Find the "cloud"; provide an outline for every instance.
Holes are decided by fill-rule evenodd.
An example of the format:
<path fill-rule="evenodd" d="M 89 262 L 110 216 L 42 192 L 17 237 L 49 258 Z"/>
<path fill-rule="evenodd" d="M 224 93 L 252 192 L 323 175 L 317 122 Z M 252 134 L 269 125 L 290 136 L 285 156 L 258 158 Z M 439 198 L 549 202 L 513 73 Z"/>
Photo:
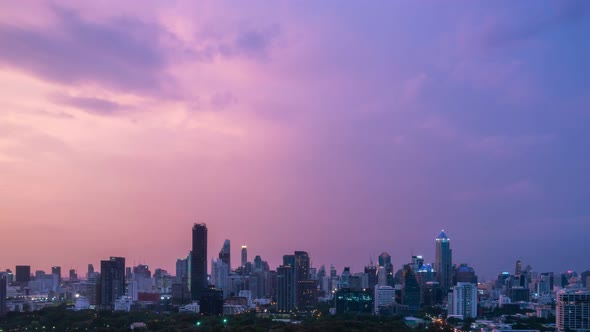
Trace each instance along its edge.
<path fill-rule="evenodd" d="M 123 91 L 134 93 L 149 93 L 164 94 L 165 86 L 170 79 L 164 72 L 167 62 L 165 52 L 158 47 L 158 39 L 170 37 L 163 28 L 155 24 L 143 22 L 134 18 L 114 19 L 107 22 L 97 22 L 85 20 L 75 12 L 57 7 L 51 7 L 57 19 L 57 25 L 50 27 L 40 28 L 15 26 L 0 22 L 0 64 L 19 68 L 46 80 L 71 85 L 89 83 L 103 85 Z"/>
<path fill-rule="evenodd" d="M 266 57 L 272 41 L 280 34 L 280 26 L 275 24 L 261 29 L 253 29 L 242 32 L 237 36 L 234 43 L 235 49 L 238 53 L 251 57 Z"/>
<path fill-rule="evenodd" d="M 56 94 L 51 97 L 51 100 L 59 104 L 71 106 L 89 113 L 100 115 L 113 115 L 122 110 L 129 109 L 129 107 L 109 100 L 94 97 L 90 97 L 70 96 L 66 95 Z"/>
<path fill-rule="evenodd" d="M 276 24 L 252 28 L 250 27 L 241 29 L 223 34 L 211 33 L 200 33 L 196 35 L 197 44 L 186 50 L 187 56 L 193 60 L 207 62 L 212 61 L 217 58 L 224 58 L 228 59 L 239 58 L 245 58 L 253 60 L 267 60 L 270 55 L 271 47 L 280 34 L 281 30 L 280 25 Z"/>

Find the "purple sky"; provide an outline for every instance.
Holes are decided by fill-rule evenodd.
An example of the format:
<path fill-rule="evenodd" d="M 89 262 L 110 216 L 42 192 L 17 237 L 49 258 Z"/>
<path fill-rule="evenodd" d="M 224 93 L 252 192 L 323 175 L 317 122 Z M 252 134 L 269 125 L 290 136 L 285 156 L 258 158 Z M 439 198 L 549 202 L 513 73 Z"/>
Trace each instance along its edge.
<path fill-rule="evenodd" d="M 504 270 L 512 271 L 518 258 L 538 272 L 590 269 L 590 192 L 590 1 L 476 1 L 426 2 L 404 1 L 238 2 L 150 1 L 52 2 L 20 1 L 0 3 L 0 234 L 0 269 L 13 268 L 17 264 L 32 264 L 34 271 L 56 265 L 85 271 L 86 265 L 116 255 L 174 272 L 174 261 L 189 251 L 192 222 L 208 223 L 210 257 L 216 256 L 226 238 L 232 240 L 232 256 L 239 257 L 239 246 L 247 243 L 251 260 L 258 253 L 275 268 L 284 254 L 297 250 L 308 250 L 315 266 L 334 264 L 340 272 L 345 265 L 357 271 L 385 250 L 391 254 L 396 270 L 416 253 L 434 261 L 434 239 L 443 227 L 451 239 L 455 263 L 469 263 L 486 279 Z"/>

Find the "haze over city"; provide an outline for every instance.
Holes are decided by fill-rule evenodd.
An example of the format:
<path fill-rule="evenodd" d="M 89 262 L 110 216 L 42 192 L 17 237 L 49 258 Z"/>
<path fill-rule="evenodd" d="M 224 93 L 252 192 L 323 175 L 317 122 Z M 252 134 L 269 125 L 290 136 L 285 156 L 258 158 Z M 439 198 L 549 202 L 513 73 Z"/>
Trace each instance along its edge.
<path fill-rule="evenodd" d="M 259 254 L 273 268 L 281 264 L 283 255 L 300 249 L 309 253 L 313 265 L 359 270 L 387 250 L 397 271 L 414 254 L 434 262 L 434 238 L 444 229 L 452 241 L 453 263 L 470 263 L 482 279 L 495 278 L 500 271 L 513 271 L 517 259 L 539 271 L 583 270 L 588 267 L 590 219 L 590 62 L 590 2 L 581 1 L 412 2 L 225 2 L 159 1 L 137 2 L 21 1 L 0 3 L 0 263 L 0 271 L 22 264 L 45 270 L 57 265 L 84 271 L 87 265 L 114 256 L 125 257 L 128 265 L 143 263 L 173 271 L 176 259 L 188 255 L 193 223 L 207 223 L 209 256 L 216 256 L 226 238 L 232 241 L 232 257 L 239 257 L 240 245 L 245 244 L 251 257 Z"/>

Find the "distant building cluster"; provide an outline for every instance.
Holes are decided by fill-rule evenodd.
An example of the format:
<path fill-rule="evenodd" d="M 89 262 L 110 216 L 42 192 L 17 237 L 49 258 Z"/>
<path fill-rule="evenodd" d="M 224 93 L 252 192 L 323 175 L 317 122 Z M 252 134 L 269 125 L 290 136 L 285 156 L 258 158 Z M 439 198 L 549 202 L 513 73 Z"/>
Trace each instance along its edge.
<path fill-rule="evenodd" d="M 332 313 L 351 313 L 412 316 L 425 307 L 437 308 L 458 319 L 477 318 L 485 311 L 496 311 L 508 314 L 526 309 L 533 315 L 542 318 L 554 317 L 557 331 L 590 331 L 590 271 L 579 273 L 569 271 L 559 274 L 551 272 L 539 273 L 517 260 L 514 273 L 502 272 L 494 281 L 480 282 L 473 268 L 467 264 L 454 264 L 450 240 L 444 230 L 435 238 L 434 263 L 425 263 L 423 256 L 413 256 L 396 271 L 389 254 L 384 252 L 378 256 L 377 266 L 371 261 L 362 271 L 354 272 L 347 266 L 339 273 L 334 266 L 312 267 L 310 254 L 303 250 L 283 255 L 282 264 L 273 271 L 259 255 L 249 262 L 247 246 L 243 245 L 237 267 L 232 265 L 230 240 L 225 240 L 215 258 L 211 259 L 207 251 L 208 231 L 206 224 L 194 224 L 192 228 L 192 246 L 186 257 L 177 258 L 174 276 L 165 270 L 156 268 L 153 272 L 148 265 L 127 266 L 125 257 L 111 257 L 100 262 L 100 271 L 89 264 L 85 277 L 79 277 L 76 270 L 70 270 L 67 278 L 62 278 L 62 269 L 58 266 L 52 267 L 50 274 L 40 270 L 33 273 L 29 265 L 20 265 L 0 273 L 0 317 L 10 311 L 37 310 L 57 302 L 72 303 L 71 310 L 90 310 L 95 309 L 128 311 L 143 310 L 167 311 L 172 310 L 196 312 L 206 315 L 231 315 L 253 310 L 263 313 L 289 314 L 294 313 L 312 313 L 321 303 L 330 305 Z"/>

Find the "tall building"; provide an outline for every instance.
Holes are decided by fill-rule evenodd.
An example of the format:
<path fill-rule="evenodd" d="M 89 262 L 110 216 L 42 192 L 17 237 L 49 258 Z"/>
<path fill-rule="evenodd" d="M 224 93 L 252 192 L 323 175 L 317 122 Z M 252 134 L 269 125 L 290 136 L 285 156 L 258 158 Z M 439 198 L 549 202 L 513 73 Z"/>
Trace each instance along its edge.
<path fill-rule="evenodd" d="M 587 290 L 575 289 L 562 289 L 557 293 L 556 310 L 556 323 L 557 331 L 561 332 L 568 331 L 590 331 L 590 294 Z"/>
<path fill-rule="evenodd" d="M 442 303 L 442 294 L 439 285 L 437 281 L 429 281 L 422 287 L 421 294 L 421 298 L 422 296 L 421 303 L 424 305 L 429 306 L 433 306 Z"/>
<path fill-rule="evenodd" d="M 231 271 L 231 251 L 230 240 L 226 239 L 224 242 L 223 246 L 219 253 L 219 259 L 223 262 L 228 266 L 230 271 Z"/>
<path fill-rule="evenodd" d="M 7 305 L 6 301 L 7 297 L 7 286 L 8 282 L 7 281 L 7 277 L 5 273 L 0 273 L 0 317 L 4 316 L 7 312 Z"/>
<path fill-rule="evenodd" d="M 402 299 L 402 304 L 408 306 L 409 313 L 416 313 L 420 308 L 420 301 L 421 297 L 420 288 L 414 272 L 410 264 L 406 264 L 403 269 Z"/>
<path fill-rule="evenodd" d="M 466 318 L 473 318 L 477 317 L 477 285 L 472 283 L 467 283 L 459 282 L 453 289 L 452 293 L 448 293 L 448 316 L 457 316 L 463 319 Z"/>
<path fill-rule="evenodd" d="M 452 251 L 450 247 L 450 241 L 443 229 L 443 231 L 440 234 L 436 239 L 435 260 L 435 269 L 440 286 L 444 294 L 451 288 L 452 284 Z"/>
<path fill-rule="evenodd" d="M 294 279 L 295 275 L 293 265 L 287 265 L 283 264 L 277 268 L 277 310 L 280 312 L 289 312 L 295 309 L 295 286 L 296 284 Z"/>
<path fill-rule="evenodd" d="M 515 276 L 517 276 L 521 275 L 522 271 L 522 262 L 519 260 L 517 260 L 515 266 Z"/>
<path fill-rule="evenodd" d="M 15 281 L 19 283 L 26 283 L 30 281 L 31 275 L 31 266 L 20 265 L 16 266 L 15 273 Z"/>
<path fill-rule="evenodd" d="M 385 315 L 393 313 L 393 307 L 395 303 L 395 289 L 390 286 L 376 286 L 374 293 L 374 308 L 373 312 L 377 315 Z"/>
<path fill-rule="evenodd" d="M 178 258 L 176 262 L 176 273 L 175 275 L 177 284 L 178 283 L 185 283 L 188 279 L 188 259 L 186 258 Z"/>
<path fill-rule="evenodd" d="M 61 285 L 62 278 L 61 271 L 61 267 L 57 266 L 53 266 L 55 267 L 52 267 L 52 274 L 57 275 L 58 277 L 58 281 Z"/>
<path fill-rule="evenodd" d="M 255 272 L 262 272 L 264 271 L 263 262 L 260 256 L 258 254 L 256 257 L 255 255 L 253 270 Z"/>
<path fill-rule="evenodd" d="M 207 229 L 206 224 L 194 224 L 192 231 L 192 248 L 190 264 L 190 281 L 189 283 L 192 300 L 199 300 L 202 292 L 208 288 L 207 273 Z"/>
<path fill-rule="evenodd" d="M 100 290 L 100 306 L 104 309 L 114 309 L 114 302 L 119 298 L 125 295 L 125 288 L 126 284 L 125 273 L 125 258 L 121 257 L 110 257 L 110 259 L 101 261 Z"/>
<path fill-rule="evenodd" d="M 77 276 L 76 270 L 74 269 L 70 269 L 69 272 L 69 280 L 72 281 L 77 281 L 78 277 Z"/>
<path fill-rule="evenodd" d="M 391 256 L 386 252 L 384 252 L 378 257 L 379 267 L 383 267 L 385 268 L 386 280 L 386 285 L 394 287 L 395 286 L 394 277 L 393 265 L 391 262 Z"/>
<path fill-rule="evenodd" d="M 174 282 L 172 286 L 172 295 L 173 299 L 181 303 L 185 303 L 190 301 L 190 295 L 188 286 L 189 274 L 189 267 L 190 255 L 186 258 L 178 258 L 176 262 L 176 276 Z"/>
<path fill-rule="evenodd" d="M 308 253 L 304 251 L 294 251 L 295 264 L 295 268 L 296 278 L 297 281 L 306 280 L 310 279 L 310 259 Z"/>
<path fill-rule="evenodd" d="M 374 289 L 378 282 L 377 268 L 371 261 L 371 264 L 365 267 L 363 271 L 367 274 L 368 280 L 368 288 L 373 289 Z"/>
<path fill-rule="evenodd" d="M 244 244 L 241 248 L 241 267 L 245 269 L 246 265 L 248 261 L 247 260 L 247 246 L 245 245 Z"/>
<path fill-rule="evenodd" d="M 317 284 L 309 279 L 311 279 L 310 272 L 310 258 L 307 252 L 303 251 L 294 251 L 294 266 L 295 300 L 295 305 L 298 310 L 306 310 L 312 308 L 315 294 L 313 291 L 314 285 Z"/>

